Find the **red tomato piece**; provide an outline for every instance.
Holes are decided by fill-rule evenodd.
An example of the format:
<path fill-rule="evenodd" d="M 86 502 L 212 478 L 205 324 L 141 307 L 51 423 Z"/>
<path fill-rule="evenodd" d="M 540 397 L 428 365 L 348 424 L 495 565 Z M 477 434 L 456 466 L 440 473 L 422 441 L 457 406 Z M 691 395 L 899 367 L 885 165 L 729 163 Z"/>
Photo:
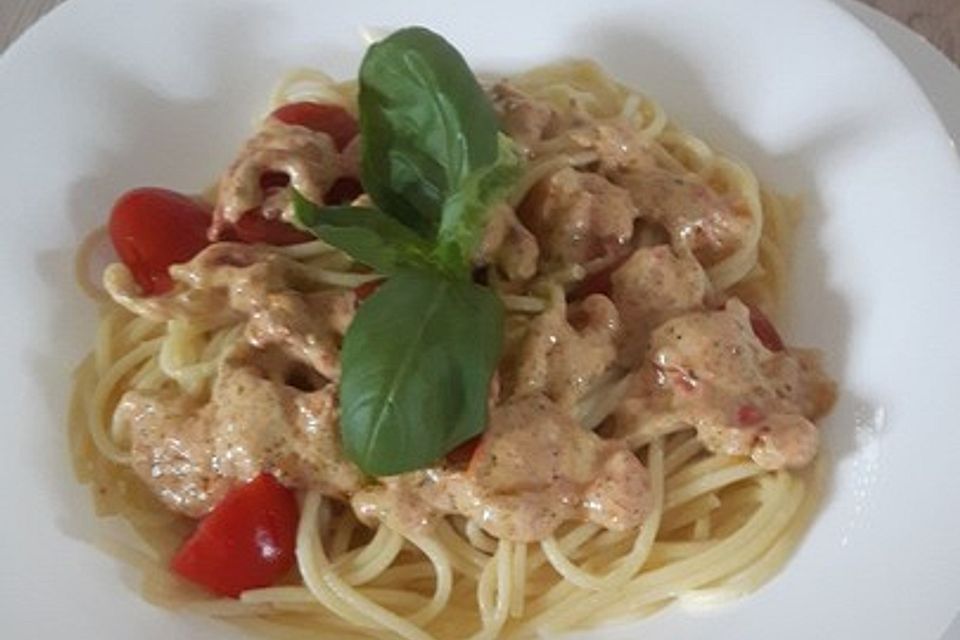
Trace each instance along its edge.
<path fill-rule="evenodd" d="M 272 112 L 271 116 L 287 124 L 303 126 L 314 131 L 327 133 L 332 138 L 337 149 L 342 151 L 356 136 L 358 132 L 358 125 L 356 119 L 343 108 L 332 104 L 313 102 L 294 102 L 282 106 Z"/>
<path fill-rule="evenodd" d="M 330 135 L 339 151 L 357 136 L 358 130 L 356 119 L 341 107 L 330 104 L 311 102 L 295 102 L 278 107 L 271 115 L 284 123 L 301 126 Z M 281 246 L 309 241 L 313 236 L 281 221 L 262 218 L 259 210 L 252 210 L 243 216 L 235 226 L 235 236 L 239 241 L 247 243 L 262 243 Z M 326 204 L 341 204 L 350 202 L 362 193 L 360 182 L 354 178 L 343 177 L 336 180 L 324 197 Z M 268 170 L 260 178 L 261 189 L 266 190 L 288 187 L 290 181 L 289 176 L 282 172 Z"/>
<path fill-rule="evenodd" d="M 260 176 L 260 188 L 265 191 L 272 189 L 276 189 L 283 188 L 289 185 L 290 179 L 286 173 L 278 171 L 267 171 Z"/>
<path fill-rule="evenodd" d="M 146 295 L 160 294 L 170 290 L 173 283 L 168 271 L 171 265 L 188 261 L 208 245 L 207 231 L 211 218 L 208 208 L 189 197 L 173 191 L 159 188 L 138 188 L 124 194 L 114 203 L 108 227 L 112 243 L 119 257 L 129 269 Z"/>
<path fill-rule="evenodd" d="M 255 209 L 243 215 L 233 228 L 234 236 L 241 242 L 252 244 L 260 243 L 278 246 L 283 246 L 307 242 L 316 238 L 311 234 L 303 231 L 288 223 L 278 219 L 268 219 L 263 217 L 259 209 Z"/>
<path fill-rule="evenodd" d="M 475 454 L 481 442 L 482 436 L 478 435 L 464 442 L 449 452 L 446 456 L 447 461 L 452 464 L 458 466 L 467 466 Z"/>
<path fill-rule="evenodd" d="M 324 196 L 325 204 L 332 205 L 348 204 L 364 192 L 360 181 L 354 178 L 346 177 L 341 177 L 336 180 Z"/>
<path fill-rule="evenodd" d="M 171 562 L 171 569 L 179 575 L 220 595 L 236 597 L 245 590 L 272 585 L 291 569 L 295 561 L 295 544 L 299 513 L 299 508 L 293 492 L 282 485 L 271 474 L 261 474 L 251 482 L 231 490 L 226 496 L 200 523 L 192 536 L 185 541 Z"/>
<path fill-rule="evenodd" d="M 233 227 L 232 232 L 226 235 L 223 239 L 238 241 L 250 244 L 259 243 L 281 246 L 296 244 L 313 240 L 315 236 L 281 220 L 263 218 L 259 207 L 246 213 Z M 362 193 L 360 182 L 353 178 L 338 178 L 328 191 L 325 198 L 326 204 L 339 204 L 348 203 Z M 265 190 L 283 188 L 289 185 L 289 177 L 284 173 L 271 171 L 263 174 L 260 179 L 261 188 Z"/>
<path fill-rule="evenodd" d="M 354 292 L 358 303 L 362 302 L 371 296 L 385 281 L 384 279 L 380 279 L 376 280 L 372 280 L 360 285 L 354 289 Z"/>
<path fill-rule="evenodd" d="M 762 421 L 765 415 L 755 406 L 751 404 L 746 404 L 739 407 L 737 414 L 737 422 L 742 426 L 750 426 L 755 425 Z"/>
<path fill-rule="evenodd" d="M 771 321 L 760 309 L 752 305 L 748 305 L 750 313 L 750 319 L 751 327 L 758 340 L 769 350 L 775 352 L 783 351 L 785 347 L 783 340 Z"/>

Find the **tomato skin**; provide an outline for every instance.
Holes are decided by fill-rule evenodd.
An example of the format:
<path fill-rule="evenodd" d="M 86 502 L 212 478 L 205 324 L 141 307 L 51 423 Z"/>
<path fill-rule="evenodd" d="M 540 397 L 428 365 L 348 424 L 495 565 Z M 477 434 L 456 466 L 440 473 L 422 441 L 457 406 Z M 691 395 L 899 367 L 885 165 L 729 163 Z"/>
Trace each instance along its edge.
<path fill-rule="evenodd" d="M 279 171 L 267 171 L 261 175 L 259 183 L 262 190 L 267 191 L 273 189 L 278 189 L 286 187 L 289 185 L 290 179 L 287 174 Z"/>
<path fill-rule="evenodd" d="M 457 466 L 466 466 L 470 463 L 479 447 L 482 437 L 479 435 L 465 441 L 446 454 L 446 460 L 450 463 Z"/>
<path fill-rule="evenodd" d="M 358 304 L 364 301 L 376 292 L 385 281 L 383 278 L 366 282 L 354 288 L 354 292 Z"/>
<path fill-rule="evenodd" d="M 358 134 L 358 125 L 356 119 L 340 106 L 330 104 L 311 102 L 297 102 L 284 105 L 272 112 L 270 116 L 287 124 L 301 126 L 330 135 L 339 151 L 344 149 Z M 314 236 L 280 220 L 263 218 L 259 208 L 248 211 L 236 224 L 225 238 L 251 244 L 258 243 L 282 246 L 311 241 Z M 351 201 L 363 192 L 357 179 L 344 177 L 335 181 L 324 198 L 327 204 L 339 204 Z M 260 178 L 260 186 L 264 191 L 286 188 L 290 183 L 289 175 L 278 171 L 266 171 Z"/>
<path fill-rule="evenodd" d="M 306 242 L 314 240 L 315 236 L 279 219 L 267 219 L 262 216 L 259 207 L 245 214 L 240 219 L 232 228 L 233 236 L 241 242 L 249 244 L 261 243 L 277 246 L 284 246 Z"/>
<path fill-rule="evenodd" d="M 783 351 L 785 348 L 782 338 L 770 319 L 758 308 L 752 305 L 748 305 L 749 311 L 749 316 L 751 327 L 757 338 L 764 347 L 773 352 Z"/>
<path fill-rule="evenodd" d="M 360 195 L 364 192 L 359 180 L 349 177 L 341 177 L 336 180 L 326 194 L 324 198 L 325 204 L 332 205 L 336 205 L 349 204 Z"/>
<path fill-rule="evenodd" d="M 272 475 L 264 473 L 248 483 L 231 490 L 226 496 L 200 523 L 195 531 L 184 543 L 171 561 L 171 569 L 180 576 L 217 594 L 235 598 L 248 589 L 271 586 L 291 569 L 295 561 L 296 532 L 299 519 L 299 508 L 293 492 L 282 485 Z"/>
<path fill-rule="evenodd" d="M 259 243 L 281 246 L 296 244 L 314 240 L 315 236 L 281 220 L 264 218 L 259 207 L 249 211 L 241 217 L 224 239 L 252 244 Z M 324 199 L 326 204 L 333 205 L 347 204 L 363 192 L 359 181 L 353 178 L 344 177 L 336 180 L 328 191 Z M 259 180 L 263 190 L 284 188 L 289 184 L 289 178 L 286 174 L 278 172 L 266 172 Z"/>
<path fill-rule="evenodd" d="M 758 424 L 763 420 L 764 416 L 763 412 L 757 407 L 751 404 L 746 404 L 739 407 L 736 414 L 737 422 L 740 426 L 752 426 Z"/>
<path fill-rule="evenodd" d="M 356 119 L 343 108 L 333 104 L 303 101 L 285 104 L 272 112 L 271 116 L 287 124 L 302 126 L 314 131 L 327 133 L 332 138 L 337 149 L 341 151 L 355 138 L 358 132 L 358 125 Z"/>
<path fill-rule="evenodd" d="M 207 232 L 211 219 L 210 209 L 185 195 L 162 188 L 144 187 L 125 192 L 114 204 L 108 225 L 109 234 L 116 252 L 147 296 L 169 292 L 173 284 L 168 270 L 171 265 L 188 261 L 208 245 Z"/>

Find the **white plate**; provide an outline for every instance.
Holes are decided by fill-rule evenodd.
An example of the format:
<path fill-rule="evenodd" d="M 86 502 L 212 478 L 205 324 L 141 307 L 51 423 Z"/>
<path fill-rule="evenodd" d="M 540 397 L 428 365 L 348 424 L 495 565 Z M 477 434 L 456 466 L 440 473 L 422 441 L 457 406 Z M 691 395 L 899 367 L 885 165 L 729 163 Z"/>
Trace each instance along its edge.
<path fill-rule="evenodd" d="M 722 3 L 604 0 L 582 3 L 488 1 L 459 5 L 450 2 L 353 0 L 332 10 L 306 0 L 270 4 L 251 0 L 176 1 L 159 3 L 69 2 L 34 28 L 0 59 L 0 178 L 5 220 L 0 242 L 0 299 L 7 300 L 0 327 L 5 363 L 0 370 L 0 398 L 9 418 L 0 454 L 0 491 L 6 510 L 0 532 L 0 606 L 6 638 L 235 638 L 234 631 L 214 622 L 177 616 L 142 603 L 132 586 L 134 574 L 83 541 L 96 528 L 86 490 L 73 485 L 63 428 L 71 368 L 93 340 L 94 311 L 73 286 L 72 259 L 80 238 L 103 220 L 116 194 L 143 183 L 196 191 L 226 165 L 283 68 L 307 64 L 350 76 L 363 52 L 356 27 L 424 23 L 447 35 L 479 69 L 508 71 L 563 56 L 593 56 L 619 77 L 657 97 L 678 121 L 751 164 L 770 186 L 807 195 L 809 214 L 798 239 L 789 339 L 823 347 L 844 391 L 825 429 L 832 466 L 831 484 L 813 529 L 781 575 L 753 597 L 709 613 L 691 613 L 676 607 L 651 620 L 581 636 L 595 638 L 670 638 L 935 640 L 960 605 L 960 476 L 953 461 L 960 451 L 957 315 L 960 309 L 956 245 L 960 232 L 960 168 L 944 129 L 902 65 L 858 22 L 823 0 L 735 0 Z"/>
<path fill-rule="evenodd" d="M 926 94 L 954 142 L 955 149 L 960 136 L 960 68 L 920 35 L 883 13 L 856 0 L 837 0 L 839 4 L 848 10 L 879 36 L 883 41 L 900 59 Z M 960 640 L 960 610 L 951 624 L 940 640 Z"/>

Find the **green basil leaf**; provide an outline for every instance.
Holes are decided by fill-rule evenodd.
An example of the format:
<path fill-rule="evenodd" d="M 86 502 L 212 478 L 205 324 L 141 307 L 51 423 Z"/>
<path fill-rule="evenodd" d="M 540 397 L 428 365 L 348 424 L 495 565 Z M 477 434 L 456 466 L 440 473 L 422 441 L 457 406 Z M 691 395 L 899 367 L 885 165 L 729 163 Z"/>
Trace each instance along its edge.
<path fill-rule="evenodd" d="M 498 156 L 498 122 L 492 106 L 461 54 L 442 37 L 422 27 L 412 27 L 397 31 L 369 48 L 361 65 L 359 97 L 362 162 L 362 181 L 365 189 L 380 209 L 427 237 L 432 237 L 439 226 L 445 202 L 475 170 L 493 164 Z"/>
<path fill-rule="evenodd" d="M 499 154 L 495 163 L 476 171 L 469 176 L 459 190 L 448 199 L 444 207 L 441 226 L 438 233 L 437 253 L 442 261 L 451 266 L 467 266 L 488 222 L 488 215 L 492 206 L 506 197 L 520 175 L 521 161 L 510 140 L 501 134 L 499 141 Z"/>
<path fill-rule="evenodd" d="M 467 281 L 449 279 L 431 270 L 402 270 L 392 277 L 362 304 L 345 337 L 342 350 L 343 373 L 340 385 L 341 431 L 346 453 L 365 472 L 372 475 L 392 475 L 428 466 L 462 442 L 482 432 L 486 423 L 489 384 L 501 352 L 503 307 L 493 292 Z"/>
<path fill-rule="evenodd" d="M 292 190 L 295 217 L 298 224 L 313 233 L 326 242 L 344 251 L 358 261 L 385 275 L 392 274 L 404 265 L 423 264 L 428 261 L 429 247 L 424 240 L 395 220 L 375 209 L 363 207 L 320 207 L 309 201 L 296 190 Z"/>

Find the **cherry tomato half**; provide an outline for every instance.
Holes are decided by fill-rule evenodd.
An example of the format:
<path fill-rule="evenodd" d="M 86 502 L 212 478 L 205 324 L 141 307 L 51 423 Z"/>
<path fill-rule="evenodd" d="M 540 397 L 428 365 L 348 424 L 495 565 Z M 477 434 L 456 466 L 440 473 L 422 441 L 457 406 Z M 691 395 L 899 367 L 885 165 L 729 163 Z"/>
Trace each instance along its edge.
<path fill-rule="evenodd" d="M 349 204 L 360 195 L 364 192 L 360 180 L 350 177 L 342 177 L 337 179 L 326 193 L 324 198 L 325 204 L 332 205 Z"/>
<path fill-rule="evenodd" d="M 478 435 L 465 441 L 446 454 L 446 458 L 449 463 L 458 466 L 467 466 L 476 454 L 482 439 L 482 435 Z"/>
<path fill-rule="evenodd" d="M 169 271 L 171 265 L 188 261 L 208 245 L 207 231 L 211 218 L 208 208 L 185 195 L 165 189 L 144 187 L 132 190 L 122 195 L 114 204 L 108 227 L 112 243 L 121 260 L 131 271 L 136 281 L 147 295 L 164 293 L 173 286 Z"/>
<path fill-rule="evenodd" d="M 271 474 L 261 474 L 251 482 L 231 490 L 221 502 L 202 520 L 193 534 L 181 547 L 171 562 L 171 568 L 175 573 L 220 595 L 237 598 L 244 590 L 270 586 L 290 570 L 295 561 L 295 546 L 299 509 L 293 492 L 282 485 Z"/>
<path fill-rule="evenodd" d="M 354 288 L 354 291 L 358 304 L 364 301 L 376 292 L 385 281 L 384 279 L 379 279 L 377 280 L 372 280 L 364 283 Z"/>
<path fill-rule="evenodd" d="M 260 243 L 278 246 L 284 246 L 306 242 L 315 239 L 314 235 L 303 231 L 290 224 L 278 219 L 268 219 L 263 217 L 258 208 L 245 214 L 233 227 L 233 235 L 241 242 L 251 244 Z"/>
<path fill-rule="evenodd" d="M 343 108 L 333 104 L 303 101 L 286 104 L 272 112 L 271 116 L 287 124 L 303 126 L 314 131 L 327 133 L 332 138 L 337 149 L 342 151 L 353 139 L 358 134 L 358 125 L 356 119 Z"/>
<path fill-rule="evenodd" d="M 270 115 L 287 124 L 302 126 L 331 136 L 338 150 L 342 150 L 358 134 L 358 126 L 354 117 L 341 107 L 331 104 L 312 102 L 296 102 L 281 106 Z M 315 237 L 283 221 L 263 218 L 258 208 L 248 212 L 234 225 L 233 232 L 227 237 L 247 243 L 261 243 L 282 246 L 309 241 Z M 326 204 L 340 204 L 349 202 L 362 193 L 362 187 L 357 179 L 344 177 L 335 181 L 325 196 Z M 289 185 L 289 176 L 282 172 L 268 171 L 260 177 L 260 187 L 265 190 L 283 188 Z"/>

